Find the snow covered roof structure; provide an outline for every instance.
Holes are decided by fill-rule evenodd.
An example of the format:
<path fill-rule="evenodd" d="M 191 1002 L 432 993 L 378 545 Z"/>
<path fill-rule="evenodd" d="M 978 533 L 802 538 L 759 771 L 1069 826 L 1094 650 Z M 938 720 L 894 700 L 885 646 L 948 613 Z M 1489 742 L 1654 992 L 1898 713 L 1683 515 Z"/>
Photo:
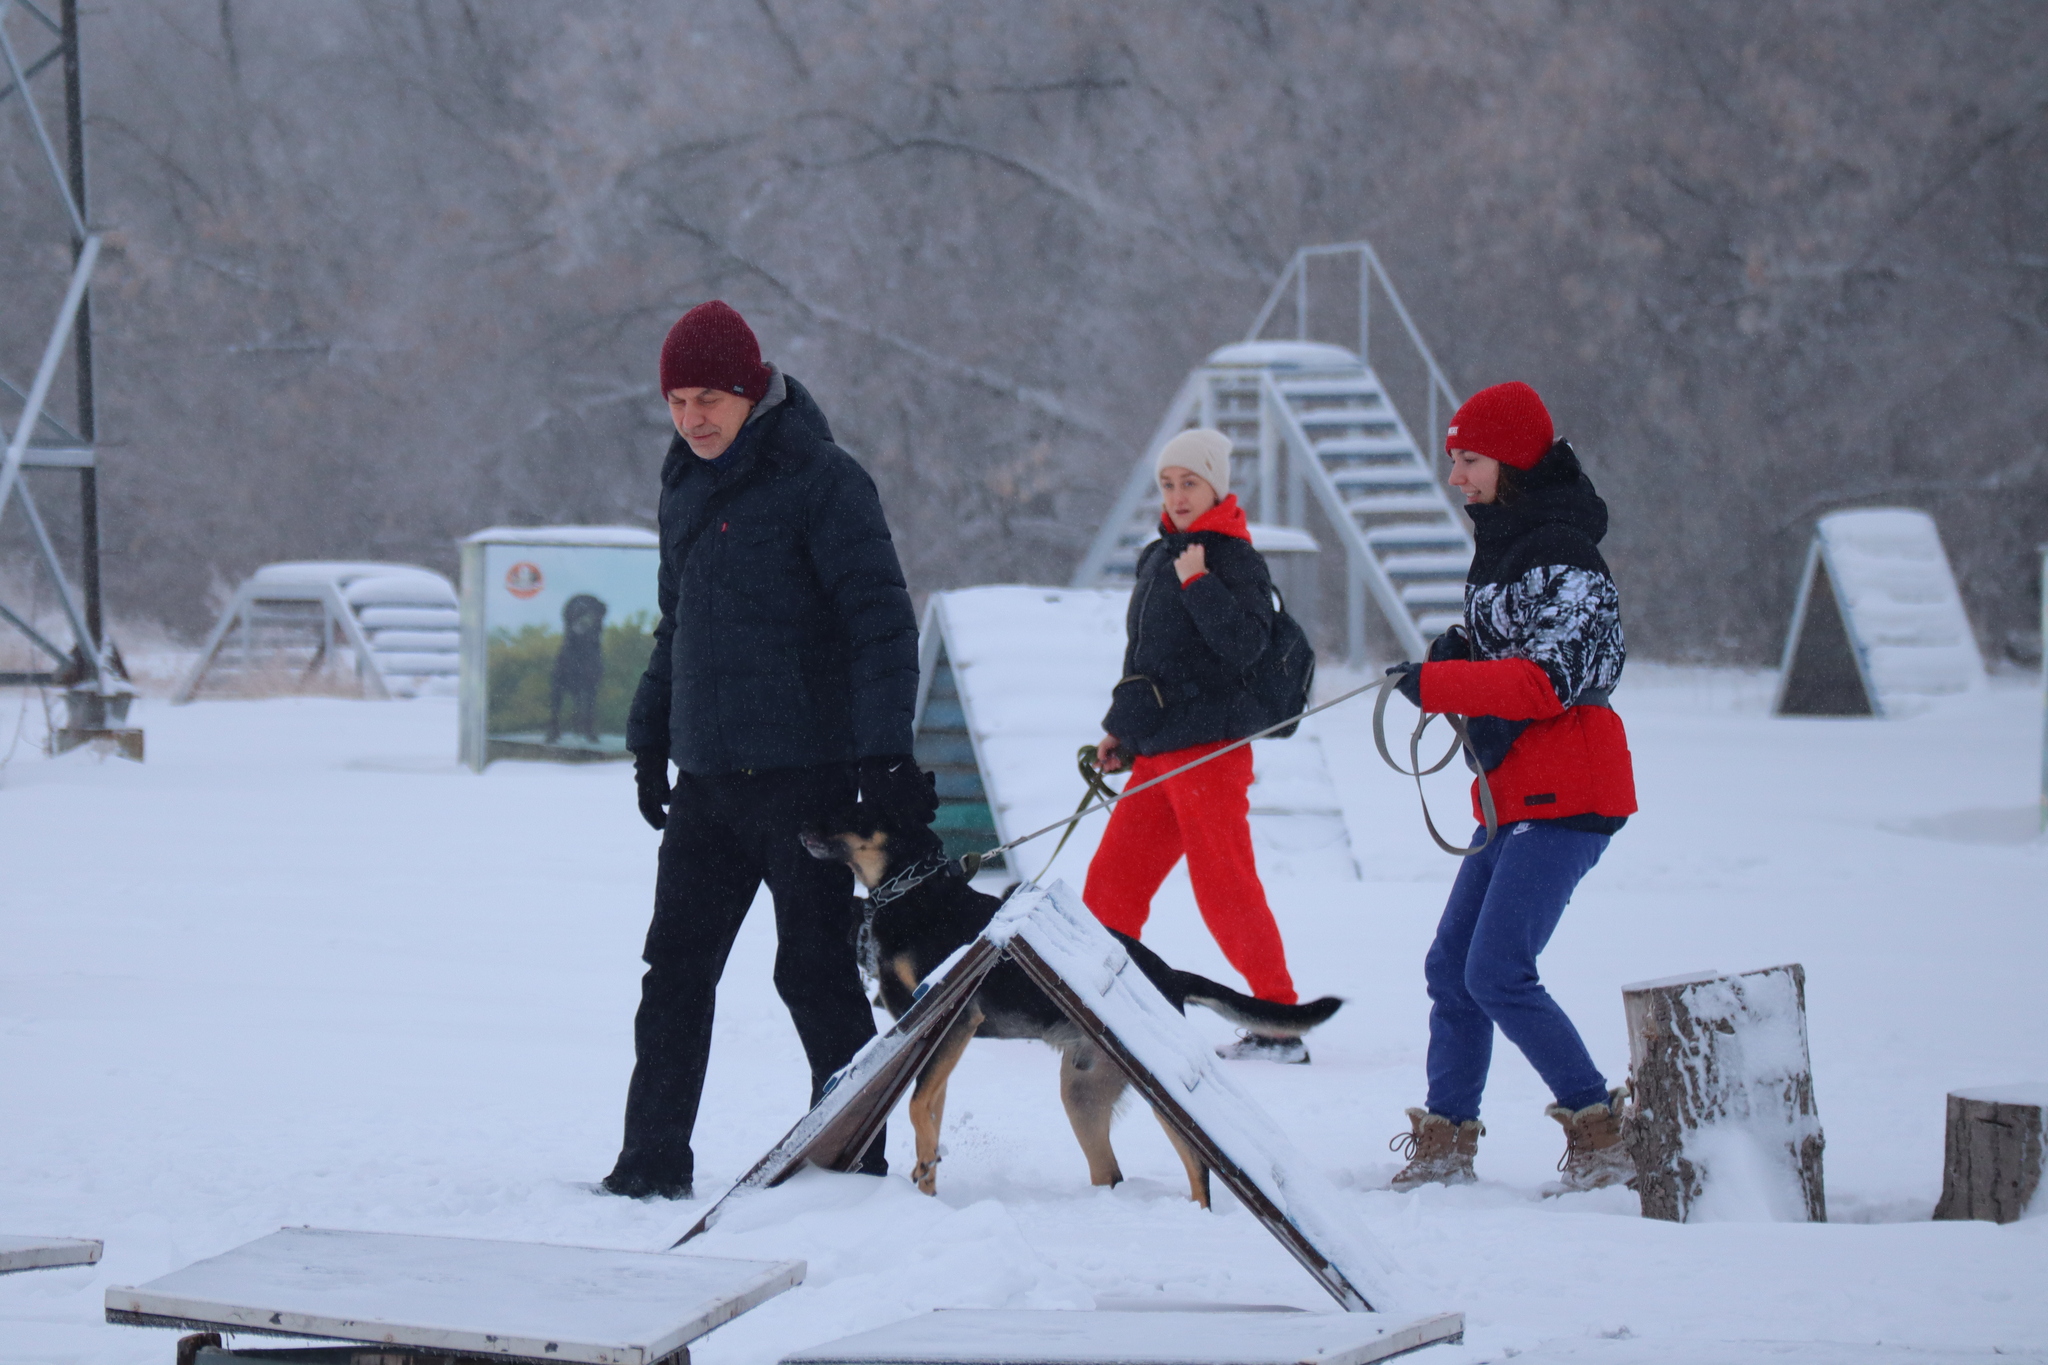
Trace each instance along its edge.
<path fill-rule="evenodd" d="M 1820 519 L 1808 554 L 1784 654 L 1775 711 L 1780 714 L 1896 716 L 1913 713 L 1933 698 L 1980 690 L 1986 682 L 1984 665 L 1935 522 L 1926 512 L 1912 509 L 1864 509 L 1834 513 Z"/>
<path fill-rule="evenodd" d="M 201 650 L 199 659 L 172 697 L 174 703 L 188 702 L 207 684 L 246 691 L 281 673 L 307 679 L 329 666 L 344 649 L 366 697 L 381 698 L 416 694 L 429 679 L 454 679 L 459 670 L 460 614 L 454 587 L 444 576 L 419 566 L 361 561 L 290 561 L 263 566 L 237 589 Z"/>
<path fill-rule="evenodd" d="M 465 537 L 465 543 L 547 544 L 613 546 L 631 548 L 659 548 L 659 535 L 652 530 L 629 526 L 551 526 L 547 527 L 492 527 Z"/>
<path fill-rule="evenodd" d="M 921 672 L 916 724 L 918 760 L 937 774 L 942 805 L 938 825 L 952 857 L 1007 841 L 1071 814 L 1082 792 L 1075 751 L 1099 738 L 1111 688 L 1121 673 L 1129 590 L 988 586 L 932 594 L 921 634 Z M 1313 717 L 1292 739 L 1255 742 L 1251 826 L 1261 872 L 1355 879 L 1358 875 L 1347 826 Z M 1095 813 L 1081 823 L 1060 860 L 1077 877 L 1099 841 L 1108 817 Z M 1037 879 L 1057 835 L 1019 850 L 1009 872 Z"/>

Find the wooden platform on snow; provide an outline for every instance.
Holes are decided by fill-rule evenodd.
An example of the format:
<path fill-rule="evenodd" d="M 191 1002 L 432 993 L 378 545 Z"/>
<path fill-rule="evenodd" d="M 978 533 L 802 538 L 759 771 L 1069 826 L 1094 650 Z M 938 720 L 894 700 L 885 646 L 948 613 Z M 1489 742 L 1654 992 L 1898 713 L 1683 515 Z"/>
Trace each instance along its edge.
<path fill-rule="evenodd" d="M 51 1237 L 0 1235 L 0 1273 L 6 1273 L 98 1263 L 104 1246 L 99 1240 Z"/>
<path fill-rule="evenodd" d="M 434 1350 L 459 1355 L 595 1365 L 654 1365 L 680 1356 L 689 1342 L 803 1281 L 802 1261 L 769 1262 L 485 1240 L 295 1228 L 280 1231 L 136 1287 L 112 1287 L 106 1294 L 106 1318 L 112 1323 L 322 1339 Z"/>
<path fill-rule="evenodd" d="M 780 1365 L 1370 1365 L 1432 1344 L 1462 1340 L 1463 1315 L 1451 1312 L 1391 1327 L 1376 1315 L 1357 1313 L 941 1310 L 787 1355 Z"/>

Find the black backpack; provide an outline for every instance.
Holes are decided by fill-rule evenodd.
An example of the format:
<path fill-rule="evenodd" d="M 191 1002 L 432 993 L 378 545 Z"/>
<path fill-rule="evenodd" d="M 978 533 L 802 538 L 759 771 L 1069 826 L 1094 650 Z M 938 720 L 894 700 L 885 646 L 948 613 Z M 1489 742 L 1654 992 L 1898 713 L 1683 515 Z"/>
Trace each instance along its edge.
<path fill-rule="evenodd" d="M 1316 655 L 1303 628 L 1287 611 L 1278 587 L 1273 589 L 1276 607 L 1268 645 L 1243 677 L 1256 705 L 1255 729 L 1262 729 L 1300 715 L 1308 708 L 1316 669 Z M 1272 732 L 1271 738 L 1290 738 L 1299 726 L 1297 721 Z"/>

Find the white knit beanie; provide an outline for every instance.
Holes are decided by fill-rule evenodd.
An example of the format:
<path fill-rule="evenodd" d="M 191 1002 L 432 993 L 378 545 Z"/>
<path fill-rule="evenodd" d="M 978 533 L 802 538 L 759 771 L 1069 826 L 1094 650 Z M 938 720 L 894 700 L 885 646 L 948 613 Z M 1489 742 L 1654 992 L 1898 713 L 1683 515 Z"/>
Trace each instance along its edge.
<path fill-rule="evenodd" d="M 1219 501 L 1229 494 L 1232 442 L 1229 437 L 1214 429 L 1198 428 L 1184 431 L 1174 436 L 1160 449 L 1155 465 L 1155 473 L 1174 467 L 1186 469 L 1202 477 L 1211 484 Z"/>

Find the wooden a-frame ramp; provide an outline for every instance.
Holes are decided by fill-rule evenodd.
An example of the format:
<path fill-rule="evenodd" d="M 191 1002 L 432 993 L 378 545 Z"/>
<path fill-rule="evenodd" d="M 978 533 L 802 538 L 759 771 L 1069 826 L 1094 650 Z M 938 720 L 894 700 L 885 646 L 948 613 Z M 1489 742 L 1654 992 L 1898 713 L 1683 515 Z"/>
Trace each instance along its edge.
<path fill-rule="evenodd" d="M 1163 997 L 1065 883 L 1023 887 L 1015 893 L 978 938 L 955 953 L 920 986 L 916 1002 L 892 1028 L 874 1039 L 832 1079 L 820 1101 L 674 1245 L 679 1246 L 713 1226 L 734 1197 L 780 1184 L 809 1164 L 836 1172 L 851 1170 L 967 1004 L 984 976 L 1005 956 L 1016 962 L 1117 1065 L 1141 1095 L 1341 1306 L 1352 1312 L 1387 1313 L 1394 1308 L 1395 1263 L 1362 1228 L 1339 1220 L 1335 1188 L 1299 1154 L 1280 1128 L 1228 1079 L 1209 1045 Z M 1431 1317 L 1429 1340 L 1453 1340 L 1463 1333 L 1459 1314 Z"/>

